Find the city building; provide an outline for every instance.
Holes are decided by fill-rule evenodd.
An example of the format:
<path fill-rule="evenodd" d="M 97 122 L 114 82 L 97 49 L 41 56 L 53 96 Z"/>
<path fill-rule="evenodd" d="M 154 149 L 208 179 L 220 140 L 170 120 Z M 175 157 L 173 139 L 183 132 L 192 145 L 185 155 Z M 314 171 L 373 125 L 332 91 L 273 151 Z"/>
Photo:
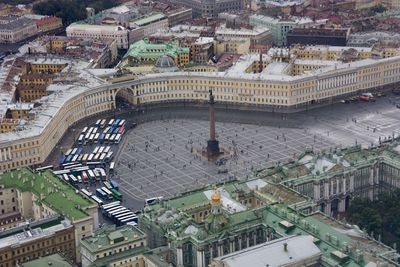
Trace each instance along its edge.
<path fill-rule="evenodd" d="M 140 15 L 139 10 L 136 8 L 126 5 L 121 5 L 108 9 L 104 10 L 101 12 L 102 22 L 103 23 L 107 24 L 120 25 L 124 26 L 125 28 L 129 27 L 129 22 L 139 17 Z"/>
<path fill-rule="evenodd" d="M 250 25 L 255 26 L 259 26 L 268 28 L 272 32 L 273 40 L 273 44 L 277 46 L 288 46 L 287 39 L 287 33 L 291 30 L 296 27 L 315 26 L 326 24 L 326 20 L 314 21 L 310 18 L 306 17 L 298 17 L 280 18 L 276 18 L 260 15 L 254 14 L 249 17 L 249 21 Z"/>
<path fill-rule="evenodd" d="M 24 17 L 8 16 L 0 17 L 0 43 L 17 43 L 35 35 L 39 32 L 36 24 L 34 20 Z"/>
<path fill-rule="evenodd" d="M 62 28 L 63 24 L 62 23 L 62 19 L 54 16 L 45 16 L 36 21 L 36 23 L 38 31 L 42 33 L 52 31 L 57 29 Z"/>
<path fill-rule="evenodd" d="M 149 266 L 148 259 L 143 254 L 147 251 L 146 234 L 134 226 L 128 225 L 116 228 L 115 225 L 110 226 L 104 225 L 103 227 L 94 231 L 92 235 L 84 238 L 81 241 L 82 267 L 93 266 Z M 159 266 L 152 263 L 150 266 Z"/>
<path fill-rule="evenodd" d="M 0 266 L 6 267 L 17 266 L 25 262 L 59 252 L 62 252 L 71 262 L 75 262 L 77 260 L 76 255 L 74 227 L 68 220 L 62 220 L 56 217 L 46 219 L 16 227 L 0 232 Z"/>
<path fill-rule="evenodd" d="M 209 60 L 212 56 L 214 52 L 214 38 L 212 37 L 200 37 L 190 44 L 190 57 L 193 62 L 199 64 L 207 64 Z"/>
<path fill-rule="evenodd" d="M 320 207 L 313 198 L 299 193 L 289 183 L 296 181 L 296 172 L 286 171 L 281 166 L 270 170 L 271 176 L 260 175 L 247 181 L 235 181 L 209 186 L 173 197 L 145 207 L 140 217 L 140 228 L 148 235 L 148 247 L 153 248 L 168 246 L 169 252 L 166 261 L 174 266 L 242 266 L 245 262 L 251 266 L 322 266 L 343 265 L 362 266 L 384 262 L 390 265 L 392 260 L 399 257 L 395 250 L 372 238 L 358 228 L 335 220 L 319 211 Z M 278 170 L 290 174 L 286 182 L 281 182 Z M 354 183 L 362 183 L 360 176 L 354 176 Z M 325 174 L 317 174 L 322 180 Z M 332 176 L 337 172 L 332 171 Z"/>
<path fill-rule="evenodd" d="M 345 29 L 329 28 L 294 28 L 287 33 L 287 46 L 291 46 L 292 44 L 315 45 L 343 46 L 347 46 L 347 40 L 350 33 L 350 28 Z"/>
<path fill-rule="evenodd" d="M 192 20 L 193 17 L 192 10 L 191 8 L 182 7 L 180 8 L 174 9 L 166 11 L 165 14 L 167 16 L 168 20 L 168 26 L 171 27 L 181 24 L 188 21 Z"/>
<path fill-rule="evenodd" d="M 168 0 L 172 3 L 179 6 L 184 6 L 192 9 L 193 15 L 195 17 L 217 17 L 219 13 L 228 11 L 237 10 L 241 10 L 243 6 L 242 1 L 238 0 L 205 0 L 207 1 L 201 0 Z"/>
<path fill-rule="evenodd" d="M 42 266 L 63 267 L 71 267 L 75 266 L 61 255 L 57 253 L 58 254 L 54 254 L 46 256 L 33 260 L 17 265 L 17 267 L 34 267 Z"/>
<path fill-rule="evenodd" d="M 32 109 L 30 120 L 24 126 L 23 131 L 3 133 L 0 142 L 0 172 L 24 166 L 42 163 L 48 156 L 70 126 L 83 118 L 116 108 L 115 98 L 119 94 L 127 94 L 132 104 L 148 106 L 164 103 L 179 105 L 183 102 L 204 103 L 208 96 L 208 90 L 212 89 L 218 104 L 234 109 L 244 106 L 256 110 L 294 112 L 335 102 L 365 91 L 397 87 L 400 81 L 400 69 L 399 56 L 384 58 L 375 56 L 371 48 L 319 47 L 315 46 L 311 49 L 304 49 L 304 56 L 297 56 L 298 60 L 306 59 L 310 61 L 297 61 L 301 67 L 295 73 L 290 70 L 296 67 L 296 61 L 290 58 L 303 53 L 301 49 L 281 49 L 273 48 L 261 56 L 262 68 L 260 68 L 260 54 L 243 55 L 231 66 L 222 71 L 202 72 L 168 72 L 142 75 L 119 83 L 110 84 L 96 77 L 85 69 L 86 64 L 73 64 L 79 71 L 67 73 L 69 85 L 55 86 L 62 89 L 59 94 L 53 94 L 37 103 L 43 106 Z M 7 113 L 7 104 L 1 104 L 0 111 Z M 12 98 L 8 91 L 1 96 Z M 318 60 L 324 60 L 321 65 Z M 7 71 L 7 66 L 1 71 Z M 311 66 L 312 70 L 305 67 Z"/>
<path fill-rule="evenodd" d="M 5 133 L 7 132 L 16 130 L 19 123 L 19 120 L 15 119 L 1 118 L 0 121 L 0 133 Z"/>
<path fill-rule="evenodd" d="M 51 217 L 58 216 L 64 216 L 70 223 L 71 232 L 68 240 L 72 240 L 74 244 L 72 255 L 75 262 L 80 262 L 80 247 L 79 242 L 82 238 L 91 234 L 94 229 L 98 228 L 98 207 L 95 203 L 76 192 L 75 189 L 61 180 L 50 171 L 40 172 L 38 173 L 26 168 L 22 168 L 0 174 L 0 196 L 2 204 L 2 214 L 7 214 L 6 211 L 19 212 L 24 220 L 28 220 L 35 222 Z M 36 245 L 34 249 L 41 250 L 47 254 L 56 252 L 54 248 L 48 253 L 43 249 L 43 245 Z M 3 160 L 11 156 L 3 151 L 0 156 Z M 37 158 L 39 152 L 37 149 L 30 152 Z M 24 153 L 20 153 L 19 157 L 28 162 Z M 10 264 L 14 261 L 13 257 L 9 256 Z M 31 249 L 22 251 L 35 253 Z M 36 239 L 28 234 L 27 238 Z M 36 254 L 36 258 L 44 254 Z M 14 242 L 8 241 L 9 246 Z M 19 258 L 20 254 L 14 254 Z M 22 255 L 25 260 L 29 259 Z M 61 225 L 65 226 L 67 224 L 63 223 Z M 0 238 L 0 243 L 4 240 Z M 39 230 L 38 234 L 42 234 Z M 52 247 L 49 243 L 48 247 Z"/>
<path fill-rule="evenodd" d="M 141 18 L 134 20 L 129 23 L 129 27 L 134 31 L 140 28 L 140 29 L 143 33 L 142 37 L 146 37 L 157 32 L 158 31 L 163 30 L 168 28 L 168 17 L 161 13 L 151 13 Z"/>
<path fill-rule="evenodd" d="M 189 48 L 182 48 L 173 43 L 165 44 L 152 44 L 146 39 L 136 42 L 130 46 L 128 51 L 125 55 L 120 64 L 120 67 L 123 68 L 128 66 L 141 65 L 153 65 L 161 56 L 166 55 L 172 57 L 175 62 L 176 66 L 183 66 L 189 63 Z"/>
<path fill-rule="evenodd" d="M 271 31 L 267 28 L 263 27 L 255 27 L 251 29 L 242 28 L 236 29 L 227 28 L 226 25 L 221 25 L 215 29 L 215 36 L 217 40 L 222 41 L 226 41 L 242 39 L 249 39 L 252 45 L 256 45 L 260 44 L 265 45 L 272 45 L 272 35 Z"/>
<path fill-rule="evenodd" d="M 239 267 L 249 265 L 253 267 L 263 267 L 267 266 L 274 267 L 284 266 L 293 267 L 301 265 L 302 266 L 315 266 L 320 264 L 322 251 L 315 245 L 313 236 L 288 236 L 258 245 L 236 252 L 231 253 L 217 258 L 213 260 L 210 266 L 213 267 Z"/>
<path fill-rule="evenodd" d="M 86 39 L 93 39 L 91 40 L 97 39 L 108 43 L 110 41 L 116 40 L 117 46 L 119 48 L 127 49 L 129 44 L 128 39 L 128 30 L 122 26 L 104 25 L 95 25 L 79 23 L 73 23 L 66 28 L 66 32 L 68 37 L 74 37 Z"/>

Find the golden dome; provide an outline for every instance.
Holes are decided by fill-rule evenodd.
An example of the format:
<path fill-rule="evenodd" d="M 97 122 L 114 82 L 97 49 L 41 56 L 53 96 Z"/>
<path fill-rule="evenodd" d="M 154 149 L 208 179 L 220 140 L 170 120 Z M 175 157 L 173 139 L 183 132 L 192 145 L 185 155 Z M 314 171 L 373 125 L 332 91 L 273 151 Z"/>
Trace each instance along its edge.
<path fill-rule="evenodd" d="M 218 190 L 214 190 L 214 191 L 211 196 L 211 204 L 216 205 L 220 204 L 221 200 L 221 196 L 219 191 Z"/>

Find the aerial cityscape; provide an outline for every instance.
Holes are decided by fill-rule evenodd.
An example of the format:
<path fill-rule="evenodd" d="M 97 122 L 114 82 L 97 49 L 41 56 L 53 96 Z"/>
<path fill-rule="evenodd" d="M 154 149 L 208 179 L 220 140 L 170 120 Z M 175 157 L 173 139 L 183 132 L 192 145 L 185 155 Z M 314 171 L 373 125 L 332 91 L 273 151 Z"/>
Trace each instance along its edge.
<path fill-rule="evenodd" d="M 400 267 L 400 0 L 26 0 L 0 0 L 0 267 L 279 267 L 321 266 L 326 267 Z"/>

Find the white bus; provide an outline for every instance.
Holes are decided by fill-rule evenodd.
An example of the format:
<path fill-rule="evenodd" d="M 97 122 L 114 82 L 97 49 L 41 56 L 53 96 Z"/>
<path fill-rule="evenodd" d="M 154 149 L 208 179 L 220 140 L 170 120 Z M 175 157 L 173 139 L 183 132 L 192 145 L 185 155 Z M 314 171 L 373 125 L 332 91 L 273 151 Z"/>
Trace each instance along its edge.
<path fill-rule="evenodd" d="M 75 154 L 77 155 L 74 155 L 71 161 L 74 162 L 76 162 L 79 156 L 80 155 Z"/>
<path fill-rule="evenodd" d="M 94 154 L 90 154 L 87 161 L 92 161 L 94 156 Z"/>
<path fill-rule="evenodd" d="M 73 149 L 70 154 L 73 155 L 75 155 L 78 149 L 79 148 L 73 148 Z"/>
<path fill-rule="evenodd" d="M 102 145 L 98 151 L 98 153 L 103 153 L 103 150 L 106 148 L 103 146 Z"/>
<path fill-rule="evenodd" d="M 164 198 L 161 196 L 160 197 L 156 197 L 147 199 L 145 201 L 147 206 L 148 205 L 152 205 L 157 203 Z"/>
<path fill-rule="evenodd" d="M 98 128 L 96 127 L 94 127 L 92 133 L 95 134 L 97 133 Z"/>
<path fill-rule="evenodd" d="M 88 131 L 88 133 L 92 133 L 93 129 L 93 127 L 90 127 Z"/>
<path fill-rule="evenodd" d="M 110 190 L 113 188 L 109 182 L 108 181 L 104 181 L 103 183 L 106 188 Z"/>
<path fill-rule="evenodd" d="M 125 125 L 126 120 L 124 119 L 123 119 L 119 122 L 118 126 L 121 127 Z"/>
<path fill-rule="evenodd" d="M 80 154 L 77 159 L 78 162 L 81 162 L 84 156 L 84 154 Z"/>
<path fill-rule="evenodd" d="M 108 126 L 112 126 L 114 123 L 114 119 L 111 119 L 108 124 Z"/>
<path fill-rule="evenodd" d="M 100 134 L 101 133 L 96 133 L 94 137 L 94 143 L 98 143 L 99 138 Z"/>
<path fill-rule="evenodd" d="M 78 140 L 78 144 L 83 144 L 84 142 L 84 134 L 80 134 Z"/>
<path fill-rule="evenodd" d="M 96 146 L 93 151 L 93 154 L 97 154 L 100 148 L 100 146 Z"/>
<path fill-rule="evenodd" d="M 106 153 L 102 153 L 99 158 L 100 161 L 103 161 L 105 158 L 107 154 Z"/>
<path fill-rule="evenodd" d="M 111 191 L 104 186 L 105 187 L 101 187 L 102 191 L 106 193 L 109 200 L 111 200 L 113 197 L 113 195 Z"/>
<path fill-rule="evenodd" d="M 111 147 L 109 146 L 107 146 L 104 150 L 103 152 L 108 153 L 110 151 Z"/>
<path fill-rule="evenodd" d="M 117 144 L 119 143 L 121 138 L 121 134 L 117 134 L 114 140 L 114 143 Z"/>
<path fill-rule="evenodd" d="M 93 160 L 95 161 L 98 161 L 101 154 L 99 153 L 98 153 L 94 156 Z"/>
<path fill-rule="evenodd" d="M 68 149 L 66 153 L 65 152 L 65 156 L 69 156 L 71 154 L 72 150 L 73 149 Z"/>
<path fill-rule="evenodd" d="M 112 172 L 114 171 L 115 166 L 115 162 L 114 161 L 110 163 L 109 171 Z"/>
<path fill-rule="evenodd" d="M 89 140 L 91 133 L 89 132 L 87 132 L 85 136 L 85 140 Z"/>
<path fill-rule="evenodd" d="M 89 142 L 93 142 L 95 135 L 96 134 L 91 134 L 89 138 Z"/>
<path fill-rule="evenodd" d="M 98 126 L 101 124 L 101 119 L 100 119 L 96 121 L 95 125 Z"/>
<path fill-rule="evenodd" d="M 96 177 L 93 171 L 89 169 L 88 172 L 87 170 L 90 179 L 95 180 Z"/>
<path fill-rule="evenodd" d="M 103 208 L 105 210 L 109 209 L 109 208 L 118 206 L 120 205 L 120 201 L 116 201 L 103 205 L 102 209 Z"/>
<path fill-rule="evenodd" d="M 104 141 L 105 139 L 105 143 L 108 143 L 110 140 L 110 134 L 106 134 L 105 137 Z"/>
<path fill-rule="evenodd" d="M 87 132 L 88 128 L 89 127 L 84 127 L 81 133 L 84 134 Z"/>
<path fill-rule="evenodd" d="M 67 182 L 69 182 L 69 175 L 67 174 L 63 174 L 63 179 Z"/>
<path fill-rule="evenodd" d="M 88 191 L 88 190 L 83 188 L 82 190 L 81 188 L 81 192 L 86 196 L 90 198 L 92 195 L 92 193 Z"/>
<path fill-rule="evenodd" d="M 116 135 L 117 134 L 112 134 L 109 140 L 109 142 L 114 143 L 114 142 Z"/>
<path fill-rule="evenodd" d="M 92 195 L 91 198 L 100 206 L 104 205 L 103 204 L 103 201 L 101 199 L 94 195 Z"/>
<path fill-rule="evenodd" d="M 113 152 L 111 151 L 109 152 L 108 152 L 106 157 L 106 161 L 110 161 L 111 160 L 113 156 Z"/>
<path fill-rule="evenodd" d="M 83 158 L 82 159 L 83 162 L 86 162 L 89 156 L 89 154 L 84 154 Z"/>
<path fill-rule="evenodd" d="M 103 131 L 104 134 L 108 133 L 108 131 L 109 131 L 111 127 L 107 126 L 109 127 L 106 127 Z"/>
<path fill-rule="evenodd" d="M 100 124 L 100 128 L 104 128 L 106 124 L 106 119 L 102 119 Z"/>
<path fill-rule="evenodd" d="M 43 171 L 49 169 L 53 169 L 53 165 L 50 165 L 42 167 L 35 169 L 36 173 L 37 172 Z"/>

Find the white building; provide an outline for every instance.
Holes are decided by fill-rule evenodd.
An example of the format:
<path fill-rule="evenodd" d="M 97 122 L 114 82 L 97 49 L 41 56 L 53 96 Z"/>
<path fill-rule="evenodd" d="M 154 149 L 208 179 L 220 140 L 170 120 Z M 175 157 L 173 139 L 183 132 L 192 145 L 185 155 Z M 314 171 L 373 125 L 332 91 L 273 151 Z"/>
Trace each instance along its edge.
<path fill-rule="evenodd" d="M 227 28 L 224 24 L 216 28 L 215 33 L 217 40 L 226 41 L 231 40 L 246 39 L 250 39 L 252 44 L 271 44 L 272 40 L 272 33 L 268 28 L 264 27 L 254 27 L 254 29 L 248 29 L 244 28 L 236 29 Z"/>
<path fill-rule="evenodd" d="M 0 43 L 16 43 L 33 36 L 38 33 L 37 25 L 34 20 L 24 17 L 16 19 L 13 17 L 2 17 L 0 20 Z"/>
<path fill-rule="evenodd" d="M 128 30 L 121 26 L 101 25 L 94 25 L 77 23 L 73 23 L 67 27 L 66 32 L 68 37 L 75 37 L 93 39 L 105 40 L 109 41 L 112 40 L 116 40 L 118 48 L 122 48 L 127 49 L 129 45 L 128 40 Z"/>

